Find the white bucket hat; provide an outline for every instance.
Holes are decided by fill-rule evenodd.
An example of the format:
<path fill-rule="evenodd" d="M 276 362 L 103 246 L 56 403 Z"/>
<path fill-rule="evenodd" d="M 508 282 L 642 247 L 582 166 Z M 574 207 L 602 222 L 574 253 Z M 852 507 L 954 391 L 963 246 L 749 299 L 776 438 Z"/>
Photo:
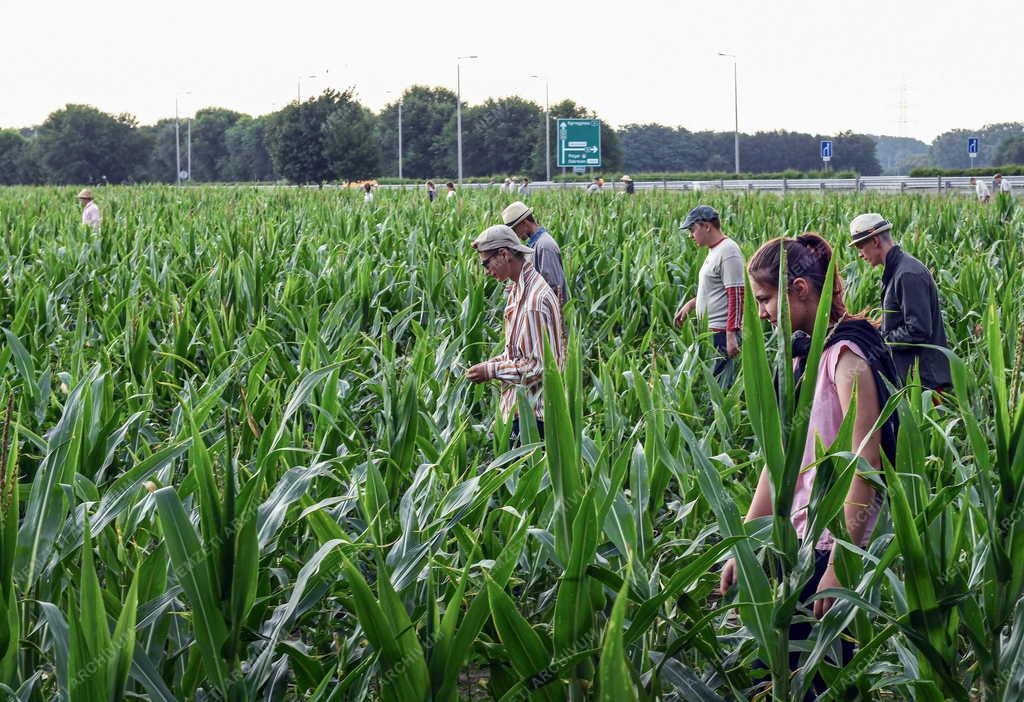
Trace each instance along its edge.
<path fill-rule="evenodd" d="M 524 203 L 520 201 L 515 201 L 505 208 L 502 212 L 502 219 L 505 225 L 511 228 L 515 227 L 529 216 L 533 214 L 533 210 Z"/>
<path fill-rule="evenodd" d="M 864 213 L 854 218 L 850 224 L 850 230 L 851 238 L 850 245 L 854 246 L 879 234 L 891 230 L 891 223 L 878 213 Z"/>

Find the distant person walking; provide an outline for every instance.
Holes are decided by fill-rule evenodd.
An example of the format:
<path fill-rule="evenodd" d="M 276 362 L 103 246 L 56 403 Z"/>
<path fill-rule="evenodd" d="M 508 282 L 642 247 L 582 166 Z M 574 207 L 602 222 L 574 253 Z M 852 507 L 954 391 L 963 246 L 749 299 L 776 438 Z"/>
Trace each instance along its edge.
<path fill-rule="evenodd" d="M 713 345 L 720 355 L 714 367 L 714 374 L 722 387 L 730 387 L 735 379 L 736 370 L 734 359 L 740 352 L 744 281 L 744 258 L 739 246 L 722 232 L 719 213 L 709 205 L 699 205 L 690 211 L 679 229 L 688 231 L 697 247 L 707 247 L 709 251 L 700 269 L 696 296 L 686 301 L 679 309 L 674 318 L 675 326 L 681 327 L 685 319 L 695 311 L 698 318 L 705 321 L 713 335 Z"/>
<path fill-rule="evenodd" d="M 511 178 L 506 177 L 501 187 L 501 192 L 505 193 L 506 192 L 511 192 L 512 188 L 512 182 Z"/>
<path fill-rule="evenodd" d="M 373 201 L 374 197 L 372 190 L 372 185 L 369 183 L 365 183 L 363 187 L 364 191 L 364 202 L 368 203 Z"/>
<path fill-rule="evenodd" d="M 991 198 L 991 192 L 987 184 L 983 181 L 979 181 L 976 177 L 971 177 L 970 182 L 975 188 L 978 201 L 986 204 Z"/>
<path fill-rule="evenodd" d="M 519 188 L 519 194 L 525 197 L 529 195 L 530 187 L 530 182 L 528 178 L 524 177 L 521 185 Z"/>
<path fill-rule="evenodd" d="M 995 188 L 997 195 L 1012 195 L 1012 183 L 1006 179 L 998 172 L 994 177 Z"/>
<path fill-rule="evenodd" d="M 902 250 L 893 240 L 890 223 L 877 213 L 865 213 L 856 217 L 850 224 L 851 244 L 858 249 L 860 257 L 873 267 L 884 266 L 882 281 L 882 314 L 881 335 L 890 346 L 896 369 L 901 379 L 905 379 L 914 364 L 918 363 L 922 386 L 941 391 L 952 388 L 949 361 L 941 351 L 907 344 L 919 345 L 923 344 L 948 348 L 936 285 L 930 272 L 919 260 Z"/>
<path fill-rule="evenodd" d="M 597 193 L 601 191 L 603 183 L 600 178 L 594 177 L 590 185 L 588 186 L 587 191 L 589 193 Z"/>
<path fill-rule="evenodd" d="M 447 189 L 446 200 L 454 200 L 456 197 L 456 191 L 455 186 L 453 182 L 448 182 L 446 185 Z"/>
<path fill-rule="evenodd" d="M 433 182 L 428 180 L 426 183 L 426 188 L 429 202 L 434 202 L 437 196 L 436 187 Z"/>
<path fill-rule="evenodd" d="M 503 352 L 490 360 L 477 364 L 467 370 L 467 378 L 475 384 L 497 379 L 501 384 L 500 411 L 505 419 L 515 416 L 512 426 L 512 442 L 518 438 L 521 428 L 517 414 L 517 390 L 522 388 L 533 410 L 542 438 L 544 434 L 543 378 L 546 338 L 559 369 L 564 368 L 565 348 L 565 335 L 561 311 L 556 295 L 527 258 L 532 250 L 520 242 L 512 229 L 504 225 L 495 225 L 482 232 L 472 244 L 486 273 L 500 282 L 509 281 L 506 288 L 507 300 L 504 315 L 505 346 Z"/>
<path fill-rule="evenodd" d="M 84 189 L 79 192 L 77 197 L 81 206 L 83 207 L 81 222 L 94 230 L 98 230 L 102 221 L 102 217 L 99 209 L 93 198 L 92 191 L 88 189 Z"/>
<path fill-rule="evenodd" d="M 562 307 L 568 301 L 568 291 L 564 274 L 562 254 L 559 246 L 547 229 L 537 223 L 532 209 L 520 201 L 515 201 L 503 210 L 502 217 L 504 224 L 512 229 L 520 239 L 525 241 L 532 251 L 530 258 L 534 266 L 555 293 Z"/>
<path fill-rule="evenodd" d="M 620 180 L 624 183 L 625 189 L 625 195 L 633 195 L 635 191 L 634 183 L 632 178 L 628 175 L 623 175 Z"/>

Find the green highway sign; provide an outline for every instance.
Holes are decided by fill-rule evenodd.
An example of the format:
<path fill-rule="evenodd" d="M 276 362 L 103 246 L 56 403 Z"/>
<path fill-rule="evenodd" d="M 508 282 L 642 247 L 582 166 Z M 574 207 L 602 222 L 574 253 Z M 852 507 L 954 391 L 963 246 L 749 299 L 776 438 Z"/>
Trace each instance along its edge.
<path fill-rule="evenodd" d="M 596 119 L 557 119 L 558 140 L 557 145 L 557 153 L 558 167 L 598 167 L 602 166 L 601 155 L 600 121 Z"/>

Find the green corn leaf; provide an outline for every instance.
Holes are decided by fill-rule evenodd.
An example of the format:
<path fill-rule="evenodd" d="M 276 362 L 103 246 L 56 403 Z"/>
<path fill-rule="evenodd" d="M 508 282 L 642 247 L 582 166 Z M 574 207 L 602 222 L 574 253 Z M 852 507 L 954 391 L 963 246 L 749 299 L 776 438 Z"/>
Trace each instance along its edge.
<path fill-rule="evenodd" d="M 115 702 L 119 702 L 125 698 L 126 687 L 133 661 L 136 641 L 136 621 L 138 601 L 138 589 L 139 571 L 135 570 L 129 589 L 116 623 L 114 632 L 109 670 L 109 678 L 112 689 L 111 699 Z"/>
<path fill-rule="evenodd" d="M 400 636 L 407 636 L 406 632 L 397 630 L 391 622 L 396 615 L 388 604 L 387 610 L 377 601 L 359 570 L 347 558 L 342 557 L 342 568 L 351 591 L 353 604 L 361 626 L 371 644 L 377 652 L 381 669 L 380 692 L 382 699 L 391 702 L 417 702 L 427 697 L 427 675 L 424 663 L 421 669 L 418 661 L 409 661 L 415 668 L 415 674 L 408 676 L 400 674 L 405 665 L 403 656 L 410 646 L 399 642 Z M 386 575 L 379 580 L 387 581 Z"/>
<path fill-rule="evenodd" d="M 545 429 L 545 441 L 550 478 L 554 491 L 555 529 L 556 549 L 561 560 L 569 560 L 572 524 L 582 498 L 579 459 L 562 377 L 549 344 L 546 339 L 543 382 Z"/>
<path fill-rule="evenodd" d="M 67 399 L 60 420 L 47 436 L 46 454 L 34 478 L 18 536 L 15 570 L 19 584 L 24 592 L 31 589 L 57 537 L 68 507 L 59 487 L 60 483 L 69 483 L 76 471 L 81 444 L 81 420 L 86 398 L 96 374 L 94 369 L 76 386 Z"/>
<path fill-rule="evenodd" d="M 587 490 L 573 524 L 572 543 L 568 562 L 559 583 L 554 612 L 554 654 L 556 658 L 570 655 L 574 647 L 578 648 L 578 642 L 588 635 L 593 624 L 593 607 L 590 594 L 591 588 L 586 568 L 593 560 L 596 553 L 600 528 L 594 510 L 594 490 Z"/>
<path fill-rule="evenodd" d="M 198 536 L 173 488 L 165 487 L 154 492 L 159 518 L 175 577 L 182 588 L 187 602 L 192 607 L 196 644 L 202 652 L 202 666 L 218 689 L 226 694 L 230 675 L 227 665 L 221 653 L 221 647 L 228 638 L 228 632 L 220 607 L 220 602 L 211 577 L 208 560 L 212 555 L 201 546 Z"/>
<path fill-rule="evenodd" d="M 550 649 L 539 635 L 519 613 L 510 597 L 495 583 L 489 580 L 486 585 L 493 623 L 510 661 L 517 674 L 523 678 L 533 677 L 545 671 L 551 662 Z M 530 698 L 541 699 L 553 702 L 560 699 L 556 689 L 549 685 L 541 689 Z"/>
<path fill-rule="evenodd" d="M 628 577 L 617 595 L 605 632 L 599 667 L 599 699 L 603 702 L 620 702 L 640 699 L 633 684 L 629 665 L 626 659 L 624 637 L 624 622 L 628 599 Z"/>

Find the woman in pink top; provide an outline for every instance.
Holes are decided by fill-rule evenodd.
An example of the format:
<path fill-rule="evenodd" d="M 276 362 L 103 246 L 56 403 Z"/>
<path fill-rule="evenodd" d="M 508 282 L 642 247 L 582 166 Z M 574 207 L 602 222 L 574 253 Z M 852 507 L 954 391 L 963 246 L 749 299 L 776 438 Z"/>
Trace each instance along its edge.
<path fill-rule="evenodd" d="M 881 469 L 881 451 L 895 459 L 896 419 L 892 418 L 865 441 L 889 396 L 889 386 L 898 387 L 898 378 L 889 352 L 876 328 L 861 316 L 850 313 L 845 307 L 841 277 L 835 272 L 829 332 L 820 360 L 802 465 L 794 493 L 791 520 L 800 539 L 806 535 L 808 506 L 815 477 L 815 447 L 818 440 L 826 447 L 832 444 L 847 413 L 854 410 L 853 448 L 863 445 L 860 455 L 873 467 Z M 780 247 L 786 247 L 788 299 L 794 339 L 795 373 L 799 383 L 828 266 L 833 265 L 831 246 L 817 234 L 809 233 L 795 238 L 779 238 L 764 244 L 752 257 L 748 266 L 751 288 L 761 316 L 777 326 Z M 855 544 L 867 545 L 883 497 L 859 473 L 853 478 L 843 510 L 847 530 Z M 805 589 L 803 599 L 823 590 L 842 586 L 834 571 L 834 539 L 827 529 L 815 545 L 818 555 L 816 573 Z M 766 468 L 761 474 L 746 521 L 772 514 L 771 486 Z M 735 562 L 731 559 L 723 570 L 720 584 L 723 595 L 735 580 Z M 833 604 L 833 598 L 816 600 L 812 611 L 820 619 Z M 855 385 L 858 389 L 856 407 L 850 406 Z"/>

